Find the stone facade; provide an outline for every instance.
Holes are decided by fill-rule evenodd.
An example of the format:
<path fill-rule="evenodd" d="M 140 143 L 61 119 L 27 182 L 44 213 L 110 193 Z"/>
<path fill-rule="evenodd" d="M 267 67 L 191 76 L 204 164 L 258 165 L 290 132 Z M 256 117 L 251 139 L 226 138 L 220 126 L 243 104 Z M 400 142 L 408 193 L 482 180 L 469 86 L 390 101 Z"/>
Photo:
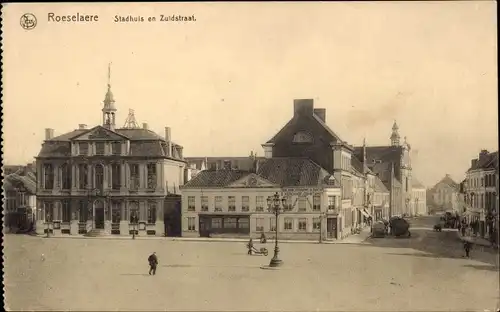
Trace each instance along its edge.
<path fill-rule="evenodd" d="M 56 234 L 80 234 L 99 229 L 110 234 L 129 235 L 134 229 L 145 235 L 164 235 L 164 208 L 165 197 L 169 194 L 179 193 L 179 187 L 184 184 L 184 176 L 185 162 L 182 155 L 182 146 L 173 143 L 170 138 L 170 128 L 166 128 L 164 138 L 149 130 L 146 123 L 142 128 L 130 125 L 122 128 L 116 128 L 114 99 L 109 86 L 105 99 L 103 111 L 103 124 L 89 129 L 83 124 L 76 130 L 54 137 L 54 130 L 46 128 L 46 137 L 36 161 L 37 169 L 37 232 L 42 233 L 47 230 L 47 225 L 51 227 L 50 231 Z M 135 229 L 130 223 L 130 219 L 133 214 L 137 215 L 139 223 Z"/>

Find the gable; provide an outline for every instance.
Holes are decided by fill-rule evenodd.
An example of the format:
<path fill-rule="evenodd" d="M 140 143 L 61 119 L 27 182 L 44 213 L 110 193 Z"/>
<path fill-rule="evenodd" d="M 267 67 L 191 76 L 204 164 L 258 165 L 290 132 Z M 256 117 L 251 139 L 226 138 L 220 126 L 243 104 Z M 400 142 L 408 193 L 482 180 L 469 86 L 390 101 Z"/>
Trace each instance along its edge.
<path fill-rule="evenodd" d="M 275 187 L 279 187 L 279 186 L 257 175 L 258 174 L 251 173 L 230 184 L 228 187 L 233 188 L 258 188 Z"/>
<path fill-rule="evenodd" d="M 326 145 L 337 142 L 339 140 L 333 132 L 327 128 L 325 124 L 313 116 L 302 115 L 300 116 L 295 116 L 271 139 L 266 143 L 273 143 L 277 144 L 282 143 L 288 144 L 292 143 L 317 143 L 321 142 Z"/>
<path fill-rule="evenodd" d="M 98 141 L 107 140 L 114 141 L 119 140 L 123 140 L 128 139 L 127 137 L 115 132 L 105 128 L 101 126 L 97 126 L 87 131 L 72 138 L 71 140 L 78 141 L 85 141 L 100 140 Z"/>

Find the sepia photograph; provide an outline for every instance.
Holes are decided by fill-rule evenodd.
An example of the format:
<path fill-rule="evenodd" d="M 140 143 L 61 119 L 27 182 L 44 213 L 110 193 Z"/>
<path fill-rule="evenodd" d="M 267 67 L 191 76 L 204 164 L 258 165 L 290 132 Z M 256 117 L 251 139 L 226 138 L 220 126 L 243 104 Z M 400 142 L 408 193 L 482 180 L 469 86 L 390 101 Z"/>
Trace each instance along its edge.
<path fill-rule="evenodd" d="M 4 310 L 9 311 L 419 311 L 500 311 L 497 7 L 496 1 L 293 1 L 287 2 L 175 2 L 7 3 L 2 5 L 2 230 Z"/>

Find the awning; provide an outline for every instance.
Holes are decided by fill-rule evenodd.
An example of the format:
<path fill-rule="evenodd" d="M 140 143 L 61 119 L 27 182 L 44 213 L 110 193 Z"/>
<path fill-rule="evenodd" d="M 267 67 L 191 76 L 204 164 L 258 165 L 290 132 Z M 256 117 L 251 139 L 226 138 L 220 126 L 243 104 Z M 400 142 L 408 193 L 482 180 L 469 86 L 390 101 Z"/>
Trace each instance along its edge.
<path fill-rule="evenodd" d="M 364 209 L 360 209 L 361 213 L 365 216 L 364 217 L 368 218 L 371 217 L 369 213 L 366 209 L 362 208 Z"/>

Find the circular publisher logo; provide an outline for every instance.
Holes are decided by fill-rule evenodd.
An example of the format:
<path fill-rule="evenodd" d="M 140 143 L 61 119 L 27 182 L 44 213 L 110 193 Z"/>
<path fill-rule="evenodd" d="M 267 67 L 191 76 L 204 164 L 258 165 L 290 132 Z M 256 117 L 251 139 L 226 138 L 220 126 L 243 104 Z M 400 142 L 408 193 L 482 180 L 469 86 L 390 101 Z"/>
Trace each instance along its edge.
<path fill-rule="evenodd" d="M 26 30 L 30 30 L 35 28 L 37 24 L 37 20 L 35 16 L 33 14 L 29 13 L 26 13 L 22 15 L 20 19 L 20 24 L 22 28 Z"/>

